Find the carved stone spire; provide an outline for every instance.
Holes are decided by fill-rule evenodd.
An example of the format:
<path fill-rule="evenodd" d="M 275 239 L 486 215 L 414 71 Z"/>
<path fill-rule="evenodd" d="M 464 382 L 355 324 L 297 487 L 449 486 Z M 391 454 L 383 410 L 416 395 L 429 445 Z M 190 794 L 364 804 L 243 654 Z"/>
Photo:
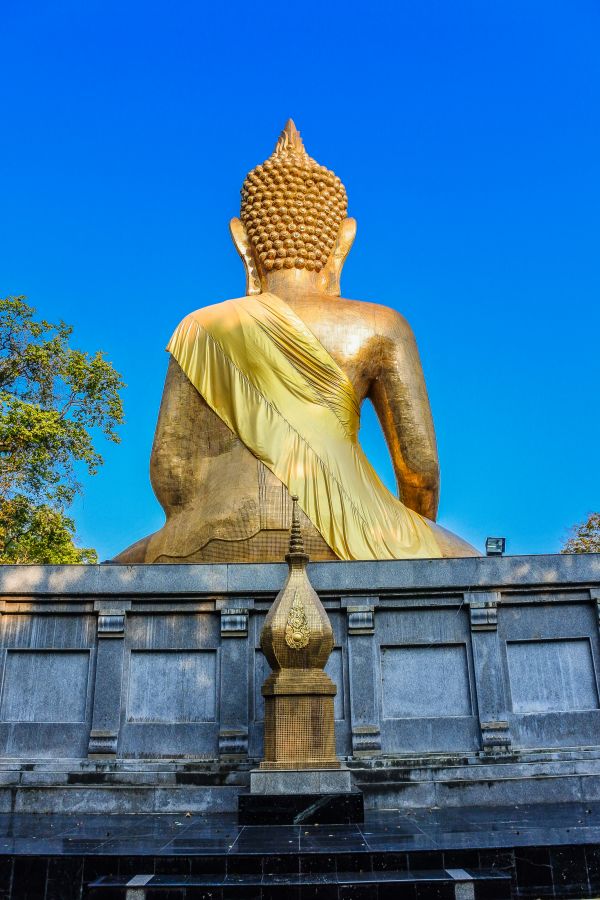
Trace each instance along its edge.
<path fill-rule="evenodd" d="M 291 495 L 292 505 L 292 521 L 291 525 L 289 551 L 285 558 L 288 563 L 295 561 L 307 563 L 309 558 L 305 553 L 298 509 L 298 495 Z"/>
<path fill-rule="evenodd" d="M 333 647 L 333 632 L 328 616 L 309 580 L 306 568 L 309 559 L 304 550 L 297 496 L 291 496 L 293 501 L 289 551 L 286 557 L 289 569 L 286 581 L 267 614 L 260 638 L 261 648 L 272 669 L 262 688 L 265 704 L 265 756 L 260 768 L 338 768 L 340 764 L 335 754 L 333 699 L 337 688 L 323 670 Z"/>

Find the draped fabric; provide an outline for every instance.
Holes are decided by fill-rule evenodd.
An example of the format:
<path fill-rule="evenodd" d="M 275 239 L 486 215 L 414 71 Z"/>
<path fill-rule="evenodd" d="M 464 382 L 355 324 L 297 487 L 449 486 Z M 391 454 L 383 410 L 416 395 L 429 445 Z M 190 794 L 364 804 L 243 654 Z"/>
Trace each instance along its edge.
<path fill-rule="evenodd" d="M 360 411 L 354 389 L 342 370 L 291 307 L 274 294 L 265 293 L 206 307 L 190 314 L 179 324 L 167 348 L 208 404 L 250 450 L 285 484 L 290 493 L 299 496 L 299 505 L 340 559 L 388 559 L 441 557 L 441 551 L 427 520 L 408 508 L 388 491 L 367 459 L 357 439 Z"/>

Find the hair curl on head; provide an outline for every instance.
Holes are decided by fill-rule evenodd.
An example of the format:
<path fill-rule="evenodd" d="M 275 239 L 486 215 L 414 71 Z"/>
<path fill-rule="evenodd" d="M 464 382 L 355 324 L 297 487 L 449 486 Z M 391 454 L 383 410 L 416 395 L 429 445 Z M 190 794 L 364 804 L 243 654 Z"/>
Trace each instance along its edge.
<path fill-rule="evenodd" d="M 347 196 L 345 188 L 337 176 L 308 155 L 293 122 L 289 119 L 271 157 L 248 174 L 242 187 L 241 218 L 256 253 L 265 270 L 292 268 L 320 271 L 324 266 L 334 246 L 340 226 L 347 214 Z"/>

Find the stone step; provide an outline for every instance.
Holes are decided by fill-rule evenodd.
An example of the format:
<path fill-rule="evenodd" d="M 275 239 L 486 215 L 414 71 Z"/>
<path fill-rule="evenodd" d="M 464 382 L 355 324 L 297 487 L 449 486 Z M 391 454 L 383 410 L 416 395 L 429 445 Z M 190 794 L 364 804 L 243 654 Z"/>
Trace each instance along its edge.
<path fill-rule="evenodd" d="M 357 759 L 351 758 L 341 760 L 357 775 L 392 771 L 414 773 L 470 771 L 474 769 L 481 771 L 499 766 L 508 770 L 513 766 L 543 764 L 545 773 L 553 766 L 561 767 L 569 763 L 596 771 L 600 761 L 600 749 L 593 747 L 573 747 L 575 748 L 519 749 L 509 756 L 491 757 L 476 753 L 432 753 L 428 754 L 410 753 Z M 23 757 L 16 758 L 5 757 L 0 760 L 0 772 L 42 771 L 63 772 L 148 772 L 175 773 L 179 772 L 212 773 L 216 772 L 237 773 L 249 778 L 249 770 L 256 768 L 260 760 L 251 758 L 244 762 L 224 763 L 216 758 L 187 757 L 183 758 L 156 758 L 122 757 L 105 759 L 82 757 Z"/>
<path fill-rule="evenodd" d="M 116 897 L 115 891 L 120 890 L 125 900 L 150 900 L 155 892 L 169 892 L 169 896 L 196 896 L 195 890 L 201 890 L 204 897 L 217 900 L 225 895 L 229 898 L 255 896 L 267 900 L 283 900 L 306 893 L 318 900 L 350 900 L 354 897 L 399 900 L 410 895 L 416 899 L 435 897 L 439 900 L 474 900 L 478 897 L 492 897 L 496 900 L 511 900 L 511 875 L 494 869 L 461 869 L 460 868 L 416 871 L 335 872 L 272 874 L 207 875 L 161 875 L 141 874 L 128 878 L 104 876 L 88 884 L 89 898 Z"/>
<path fill-rule="evenodd" d="M 100 783 L 85 779 L 57 784 L 50 778 L 15 784 L 0 783 L 0 813 L 112 814 L 143 813 L 210 813 L 235 812 L 238 808 L 238 796 L 248 788 L 233 784 L 215 785 L 198 782 L 193 778 L 174 784 L 149 779 L 143 783 L 133 783 L 118 778 Z M 377 810 L 477 806 L 505 806 L 561 802 L 576 803 L 600 799 L 600 776 L 579 774 L 528 777 L 525 773 L 521 777 L 419 782 L 406 781 L 360 782 L 355 786 L 363 792 L 365 809 Z"/>
<path fill-rule="evenodd" d="M 256 826 L 265 825 L 335 825 L 357 823 L 364 823 L 364 804 L 362 792 L 356 791 L 349 791 L 344 793 L 303 794 L 239 794 L 238 821 L 240 825 Z"/>

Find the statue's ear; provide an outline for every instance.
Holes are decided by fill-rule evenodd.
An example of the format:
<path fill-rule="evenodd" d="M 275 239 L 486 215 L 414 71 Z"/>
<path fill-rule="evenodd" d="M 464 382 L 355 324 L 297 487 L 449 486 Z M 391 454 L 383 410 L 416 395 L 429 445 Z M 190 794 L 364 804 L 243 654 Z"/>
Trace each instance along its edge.
<path fill-rule="evenodd" d="M 246 274 L 246 296 L 261 294 L 261 284 L 258 269 L 250 241 L 245 228 L 239 218 L 232 218 L 229 224 L 231 236 L 235 246 L 244 265 Z"/>
<path fill-rule="evenodd" d="M 354 241 L 356 234 L 357 224 L 355 218 L 346 218 L 340 226 L 334 247 L 325 267 L 322 271 L 325 281 L 324 289 L 327 294 L 338 296 L 340 295 L 340 279 L 343 266 Z"/>

